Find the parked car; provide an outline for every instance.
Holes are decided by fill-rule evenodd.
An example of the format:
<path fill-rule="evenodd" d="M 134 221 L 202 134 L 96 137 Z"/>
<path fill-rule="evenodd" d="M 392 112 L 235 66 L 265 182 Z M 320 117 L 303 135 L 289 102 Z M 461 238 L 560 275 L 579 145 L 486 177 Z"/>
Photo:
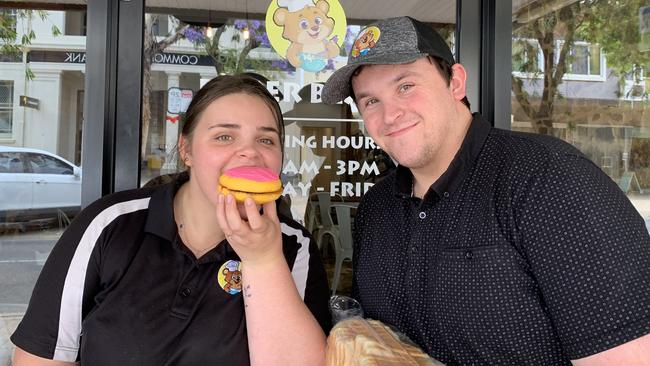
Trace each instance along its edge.
<path fill-rule="evenodd" d="M 0 146 L 0 222 L 16 221 L 60 215 L 62 212 L 69 216 L 76 214 L 80 210 L 81 198 L 81 182 L 82 172 L 81 168 L 61 157 L 46 151 L 28 148 Z"/>

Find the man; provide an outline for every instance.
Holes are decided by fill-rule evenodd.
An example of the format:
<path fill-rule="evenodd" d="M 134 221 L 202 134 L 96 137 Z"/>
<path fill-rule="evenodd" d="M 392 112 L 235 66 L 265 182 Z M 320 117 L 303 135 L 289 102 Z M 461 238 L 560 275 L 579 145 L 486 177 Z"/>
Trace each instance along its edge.
<path fill-rule="evenodd" d="M 650 365 L 650 238 L 640 216 L 614 182 L 574 147 L 551 137 L 495 129 L 478 114 L 471 115 L 465 95 L 466 71 L 454 59 L 444 40 L 431 28 L 406 16 L 379 21 L 361 31 L 359 38 L 372 31 L 376 43 L 349 57 L 348 65 L 335 72 L 326 83 L 322 96 L 325 103 L 335 103 L 352 95 L 361 113 L 368 133 L 400 166 L 363 196 L 355 222 L 354 273 L 353 296 L 359 300 L 367 316 L 394 325 L 435 358 L 450 365 Z"/>

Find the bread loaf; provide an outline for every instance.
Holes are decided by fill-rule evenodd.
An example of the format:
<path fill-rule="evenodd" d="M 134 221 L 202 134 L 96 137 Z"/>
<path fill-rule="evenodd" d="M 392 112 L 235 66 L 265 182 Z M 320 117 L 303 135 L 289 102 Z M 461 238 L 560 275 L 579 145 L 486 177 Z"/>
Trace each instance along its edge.
<path fill-rule="evenodd" d="M 355 317 L 339 322 L 332 330 L 327 341 L 326 365 L 331 366 L 435 366 L 442 364 L 434 360 L 415 346 L 401 341 L 396 333 L 379 321 Z"/>

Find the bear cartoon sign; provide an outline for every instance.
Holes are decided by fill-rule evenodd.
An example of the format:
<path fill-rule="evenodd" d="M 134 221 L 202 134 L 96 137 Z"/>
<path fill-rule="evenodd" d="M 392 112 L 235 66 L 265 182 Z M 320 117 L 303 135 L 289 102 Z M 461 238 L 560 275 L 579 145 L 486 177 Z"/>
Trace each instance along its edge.
<path fill-rule="evenodd" d="M 342 8 L 338 0 L 274 0 L 269 6 L 266 14 L 267 34 L 271 44 L 278 54 L 287 59 L 292 66 L 311 72 L 320 72 L 327 64 L 328 60 L 339 55 L 341 46 L 345 36 L 346 26 L 346 19 Z"/>

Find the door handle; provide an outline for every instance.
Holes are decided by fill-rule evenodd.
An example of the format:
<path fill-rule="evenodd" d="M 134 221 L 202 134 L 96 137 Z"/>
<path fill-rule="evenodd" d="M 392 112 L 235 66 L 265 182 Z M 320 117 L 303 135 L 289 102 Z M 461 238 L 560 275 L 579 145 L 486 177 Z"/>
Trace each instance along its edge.
<path fill-rule="evenodd" d="M 34 183 L 39 184 L 46 184 L 46 181 L 44 180 L 38 180 Z"/>

